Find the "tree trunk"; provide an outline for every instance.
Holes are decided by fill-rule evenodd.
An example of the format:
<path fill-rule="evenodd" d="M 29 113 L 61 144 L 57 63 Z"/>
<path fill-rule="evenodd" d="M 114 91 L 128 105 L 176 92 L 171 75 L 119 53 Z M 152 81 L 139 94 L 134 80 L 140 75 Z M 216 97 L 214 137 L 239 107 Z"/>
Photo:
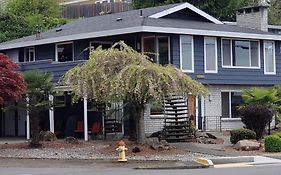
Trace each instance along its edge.
<path fill-rule="evenodd" d="M 137 143 L 143 144 L 145 141 L 145 136 L 144 119 L 144 110 L 145 108 L 143 104 L 142 106 L 140 106 L 136 107 L 136 131 L 137 139 Z"/>
<path fill-rule="evenodd" d="M 42 146 L 39 142 L 39 130 L 40 132 L 39 123 L 39 115 L 38 111 L 34 110 L 35 111 L 31 110 L 30 113 L 30 119 L 31 135 L 31 141 L 29 146 L 33 148 L 37 148 Z"/>

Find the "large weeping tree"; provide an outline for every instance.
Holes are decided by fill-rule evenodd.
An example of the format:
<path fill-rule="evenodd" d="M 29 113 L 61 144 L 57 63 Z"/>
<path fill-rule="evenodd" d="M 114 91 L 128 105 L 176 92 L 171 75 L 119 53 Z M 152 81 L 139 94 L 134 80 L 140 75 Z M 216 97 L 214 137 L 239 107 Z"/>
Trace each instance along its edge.
<path fill-rule="evenodd" d="M 27 89 L 26 94 L 28 98 L 27 105 L 27 109 L 29 113 L 30 119 L 31 134 L 31 138 L 30 147 L 36 148 L 42 146 L 39 142 L 39 133 L 40 129 L 39 125 L 40 119 L 40 112 L 47 109 L 51 107 L 51 103 L 49 101 L 49 95 L 51 95 L 53 91 L 53 85 L 51 81 L 53 77 L 51 73 L 47 73 L 36 70 L 32 70 L 30 71 L 24 72 L 24 78 L 27 84 Z"/>
<path fill-rule="evenodd" d="M 175 67 L 171 65 L 163 66 L 151 62 L 151 60 L 146 55 L 137 52 L 122 42 L 116 44 L 111 48 L 104 50 L 98 48 L 92 51 L 89 59 L 85 64 L 77 66 L 67 72 L 64 77 L 64 82 L 71 87 L 78 98 L 87 96 L 87 98 L 98 102 L 117 101 L 126 101 L 132 104 L 135 111 L 137 141 L 142 144 L 145 138 L 144 131 L 144 114 L 145 104 L 149 103 L 152 100 L 159 100 L 170 94 L 187 95 L 187 94 L 200 95 L 206 94 L 206 90 L 203 85 L 191 79 L 191 78 Z"/>

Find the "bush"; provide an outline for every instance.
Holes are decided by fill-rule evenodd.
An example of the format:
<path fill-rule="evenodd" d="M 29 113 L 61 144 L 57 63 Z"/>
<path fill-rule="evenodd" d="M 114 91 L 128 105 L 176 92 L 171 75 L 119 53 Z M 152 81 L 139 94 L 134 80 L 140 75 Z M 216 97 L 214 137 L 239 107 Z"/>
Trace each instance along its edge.
<path fill-rule="evenodd" d="M 266 125 L 270 123 L 272 120 L 273 112 L 265 106 L 259 105 L 248 105 L 246 106 L 241 108 L 240 111 L 242 122 L 245 124 L 246 128 L 251 130 L 255 131 L 257 140 L 261 138 L 262 138 Z"/>
<path fill-rule="evenodd" d="M 236 144 L 238 141 L 246 139 L 256 139 L 256 133 L 254 131 L 247 129 L 241 128 L 243 129 L 237 129 L 230 131 L 231 136 L 230 139 L 230 140 L 232 144 Z"/>
<path fill-rule="evenodd" d="M 268 136 L 265 139 L 265 151 L 268 152 L 281 152 L 281 138 L 278 136 L 281 136 L 281 133 L 277 134 L 276 134 Z"/>

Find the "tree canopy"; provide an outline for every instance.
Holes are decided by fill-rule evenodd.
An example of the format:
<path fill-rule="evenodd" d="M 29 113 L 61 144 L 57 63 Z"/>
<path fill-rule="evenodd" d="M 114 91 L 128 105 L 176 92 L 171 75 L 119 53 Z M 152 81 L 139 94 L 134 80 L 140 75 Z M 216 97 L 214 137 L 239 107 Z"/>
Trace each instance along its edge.
<path fill-rule="evenodd" d="M 92 50 L 89 60 L 84 65 L 80 65 L 70 70 L 65 74 L 64 81 L 67 86 L 71 87 L 77 97 L 83 97 L 87 96 L 90 99 L 99 102 L 118 102 L 123 101 L 128 102 L 132 105 L 132 109 L 129 109 L 135 111 L 134 115 L 136 122 L 136 127 L 137 139 L 139 143 L 143 143 L 145 138 L 144 133 L 144 109 L 146 104 L 153 100 L 159 100 L 166 96 L 171 94 L 184 95 L 192 94 L 195 95 L 204 95 L 207 91 L 203 85 L 193 80 L 187 75 L 172 65 L 163 66 L 153 63 L 144 53 L 139 53 L 122 42 L 116 44 L 112 47 L 106 50 L 102 50 L 100 47 L 93 51 Z"/>
<path fill-rule="evenodd" d="M 39 31 L 43 32 L 49 29 L 65 23 L 68 21 L 65 19 L 61 18 L 61 8 L 57 0 L 39 0 L 41 1 L 35 0 L 6 0 L 5 3 L 6 5 L 0 9 L 1 10 L 0 14 L 1 19 L 0 26 L 0 42 L 4 42 L 10 40 L 33 34 Z"/>
<path fill-rule="evenodd" d="M 26 89 L 26 85 L 23 78 L 21 74 L 17 72 L 17 70 L 18 66 L 9 59 L 8 56 L 4 55 L 5 54 L 0 54 L 0 106 L 7 102 L 11 100 L 15 100 L 17 101 L 19 100 Z"/>

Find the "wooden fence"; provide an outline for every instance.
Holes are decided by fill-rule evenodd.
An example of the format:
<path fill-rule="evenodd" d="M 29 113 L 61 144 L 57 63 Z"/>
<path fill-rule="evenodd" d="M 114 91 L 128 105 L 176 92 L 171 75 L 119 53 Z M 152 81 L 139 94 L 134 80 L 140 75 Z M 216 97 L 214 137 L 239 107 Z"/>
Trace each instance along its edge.
<path fill-rule="evenodd" d="M 62 8 L 64 8 L 63 11 L 62 16 L 66 18 L 73 18 L 91 17 L 109 13 L 114 13 L 126 11 L 134 9 L 131 3 L 127 3 L 115 2 L 116 3 L 111 3 L 87 4 L 83 4 L 67 5 Z"/>

